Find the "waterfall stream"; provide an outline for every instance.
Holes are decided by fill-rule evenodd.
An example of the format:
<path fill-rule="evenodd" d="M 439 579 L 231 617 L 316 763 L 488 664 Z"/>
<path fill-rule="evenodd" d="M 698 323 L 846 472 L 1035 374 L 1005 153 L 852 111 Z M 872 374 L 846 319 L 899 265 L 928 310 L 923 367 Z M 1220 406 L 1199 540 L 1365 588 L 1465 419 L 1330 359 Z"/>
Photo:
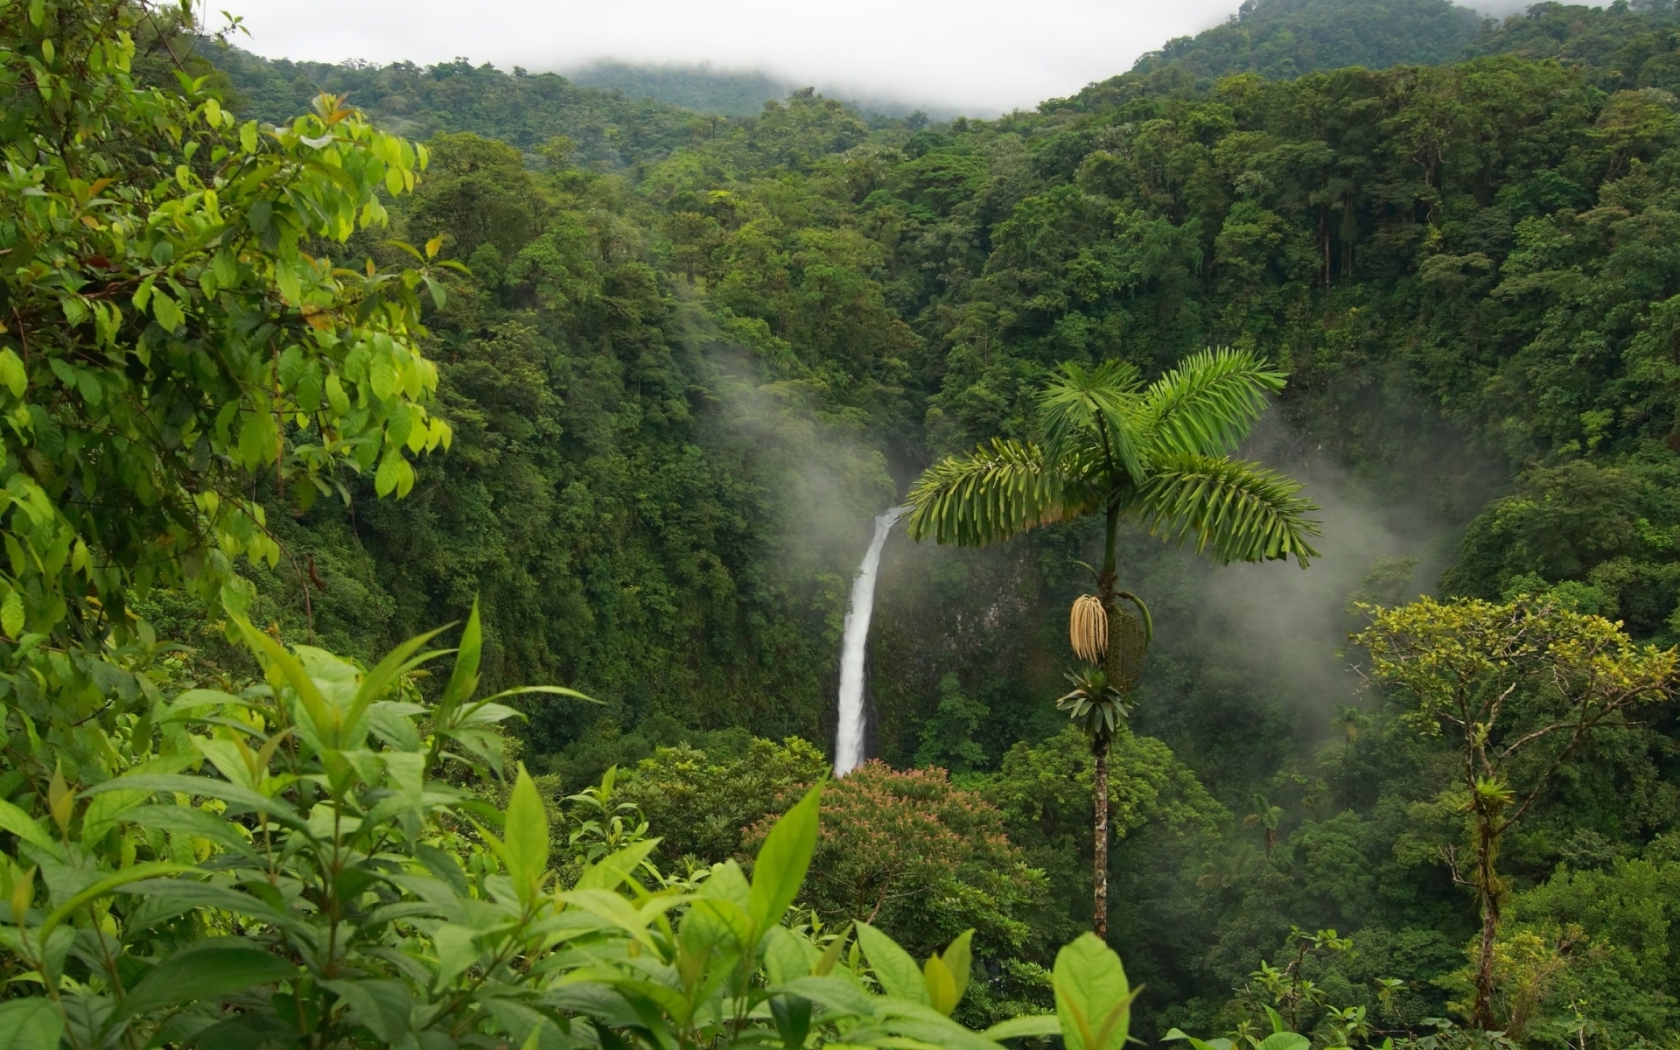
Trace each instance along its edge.
<path fill-rule="evenodd" d="M 838 707 L 838 719 L 834 768 L 837 776 L 843 776 L 864 761 L 865 714 L 863 701 L 865 658 L 879 563 L 884 544 L 892 527 L 899 519 L 905 508 L 895 505 L 876 518 L 873 537 L 854 581 L 844 629 Z"/>

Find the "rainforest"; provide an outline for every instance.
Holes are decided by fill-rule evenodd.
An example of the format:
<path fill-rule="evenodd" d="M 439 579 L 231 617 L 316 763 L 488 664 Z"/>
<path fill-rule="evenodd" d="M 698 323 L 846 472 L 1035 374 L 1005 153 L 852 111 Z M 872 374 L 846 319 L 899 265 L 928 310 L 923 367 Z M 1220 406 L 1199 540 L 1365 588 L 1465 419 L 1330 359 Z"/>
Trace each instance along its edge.
<path fill-rule="evenodd" d="M 1260 0 L 1072 95 L 989 119 L 871 106 L 757 75 L 604 65 L 579 78 L 467 62 L 331 65 L 260 57 L 193 6 L 149 0 L 0 0 L 0 958 L 0 1050 L 353 1047 L 679 1050 L 731 1046 L 1114 1050 L 1138 1044 L 1295 1050 L 1680 1047 L 1680 102 L 1680 11 L 1670 0 L 1535 6 L 1497 19 L 1439 0 Z"/>

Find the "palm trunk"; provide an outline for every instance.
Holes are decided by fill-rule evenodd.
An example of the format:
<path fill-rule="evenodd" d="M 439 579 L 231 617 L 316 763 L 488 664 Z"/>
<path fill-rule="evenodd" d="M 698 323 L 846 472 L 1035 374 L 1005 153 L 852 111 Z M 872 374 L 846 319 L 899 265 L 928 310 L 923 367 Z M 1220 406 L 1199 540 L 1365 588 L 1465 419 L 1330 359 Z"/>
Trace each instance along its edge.
<path fill-rule="evenodd" d="M 1110 507 L 1106 517 L 1104 566 L 1098 577 L 1098 597 L 1108 621 L 1110 644 L 1106 652 L 1105 669 L 1108 681 L 1112 684 L 1120 681 L 1120 649 L 1114 643 L 1114 619 L 1117 602 L 1115 597 L 1117 580 L 1116 554 L 1117 532 L 1119 517 L 1117 508 Z"/>
<path fill-rule="evenodd" d="M 1094 800 L 1093 925 L 1094 934 L 1106 943 L 1108 930 L 1107 913 L 1108 841 L 1109 836 L 1108 791 L 1108 761 L 1109 739 L 1105 733 L 1093 739 L 1092 746 L 1094 765 L 1093 791 Z"/>
<path fill-rule="evenodd" d="M 1092 737 L 1094 767 L 1093 794 L 1094 815 L 1093 828 L 1093 931 L 1101 940 L 1107 940 L 1108 824 L 1108 757 L 1110 738 L 1106 732 Z M 1119 647 L 1113 644 L 1112 626 L 1116 603 L 1115 595 L 1117 578 L 1116 549 L 1119 515 L 1117 507 L 1111 506 L 1106 513 L 1104 563 L 1098 581 L 1099 599 L 1109 621 L 1111 642 L 1107 652 L 1106 669 L 1109 682 L 1118 682 Z"/>

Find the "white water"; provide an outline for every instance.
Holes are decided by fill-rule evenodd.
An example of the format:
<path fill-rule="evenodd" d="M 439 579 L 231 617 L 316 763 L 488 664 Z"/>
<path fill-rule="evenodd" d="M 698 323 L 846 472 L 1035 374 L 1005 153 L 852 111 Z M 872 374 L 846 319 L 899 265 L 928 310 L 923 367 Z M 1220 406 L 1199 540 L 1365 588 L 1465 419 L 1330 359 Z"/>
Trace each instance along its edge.
<path fill-rule="evenodd" d="M 893 506 L 877 518 L 872 539 L 854 582 L 844 629 L 838 707 L 838 722 L 834 768 L 837 776 L 844 776 L 863 761 L 865 723 L 863 701 L 865 657 L 880 557 L 890 529 L 903 513 L 904 507 Z"/>

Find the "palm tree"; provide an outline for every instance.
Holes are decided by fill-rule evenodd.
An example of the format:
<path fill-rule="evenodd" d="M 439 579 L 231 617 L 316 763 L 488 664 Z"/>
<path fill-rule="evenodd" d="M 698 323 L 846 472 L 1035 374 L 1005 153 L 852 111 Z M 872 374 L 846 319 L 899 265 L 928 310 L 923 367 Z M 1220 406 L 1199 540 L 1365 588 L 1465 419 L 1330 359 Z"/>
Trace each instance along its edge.
<path fill-rule="evenodd" d="M 1117 588 L 1116 547 L 1120 522 L 1128 520 L 1169 541 L 1195 541 L 1195 548 L 1223 563 L 1295 558 L 1303 568 L 1316 553 L 1308 538 L 1318 534 L 1314 504 L 1298 495 L 1301 485 L 1260 465 L 1230 457 L 1286 378 L 1250 352 L 1212 349 L 1188 357 L 1147 386 L 1135 366 L 1114 360 L 1089 369 L 1065 362 L 1038 398 L 1038 441 L 996 439 L 966 455 L 950 456 L 932 465 L 909 491 L 911 538 L 980 547 L 1032 529 L 1100 513 L 1104 520 L 1104 556 L 1095 594 L 1075 605 L 1071 630 L 1077 653 L 1089 660 L 1104 658 L 1104 679 L 1083 707 L 1111 706 L 1121 716 L 1125 709 L 1107 696 L 1133 689 L 1151 631 L 1147 609 L 1137 597 Z M 1107 755 L 1114 728 L 1095 733 L 1087 717 L 1098 788 L 1094 793 L 1094 928 L 1107 938 Z M 1079 706 L 1069 698 L 1097 682 L 1085 681 L 1063 700 L 1064 706 Z M 1122 600 L 1135 605 L 1142 620 L 1120 607 Z M 1087 611 L 1099 609 L 1094 637 Z"/>
<path fill-rule="evenodd" d="M 1245 816 L 1242 823 L 1244 827 L 1260 827 L 1264 829 L 1264 855 L 1269 856 L 1276 844 L 1281 819 L 1284 814 L 1282 807 L 1273 805 L 1262 793 L 1253 793 L 1251 803 L 1251 812 Z"/>

